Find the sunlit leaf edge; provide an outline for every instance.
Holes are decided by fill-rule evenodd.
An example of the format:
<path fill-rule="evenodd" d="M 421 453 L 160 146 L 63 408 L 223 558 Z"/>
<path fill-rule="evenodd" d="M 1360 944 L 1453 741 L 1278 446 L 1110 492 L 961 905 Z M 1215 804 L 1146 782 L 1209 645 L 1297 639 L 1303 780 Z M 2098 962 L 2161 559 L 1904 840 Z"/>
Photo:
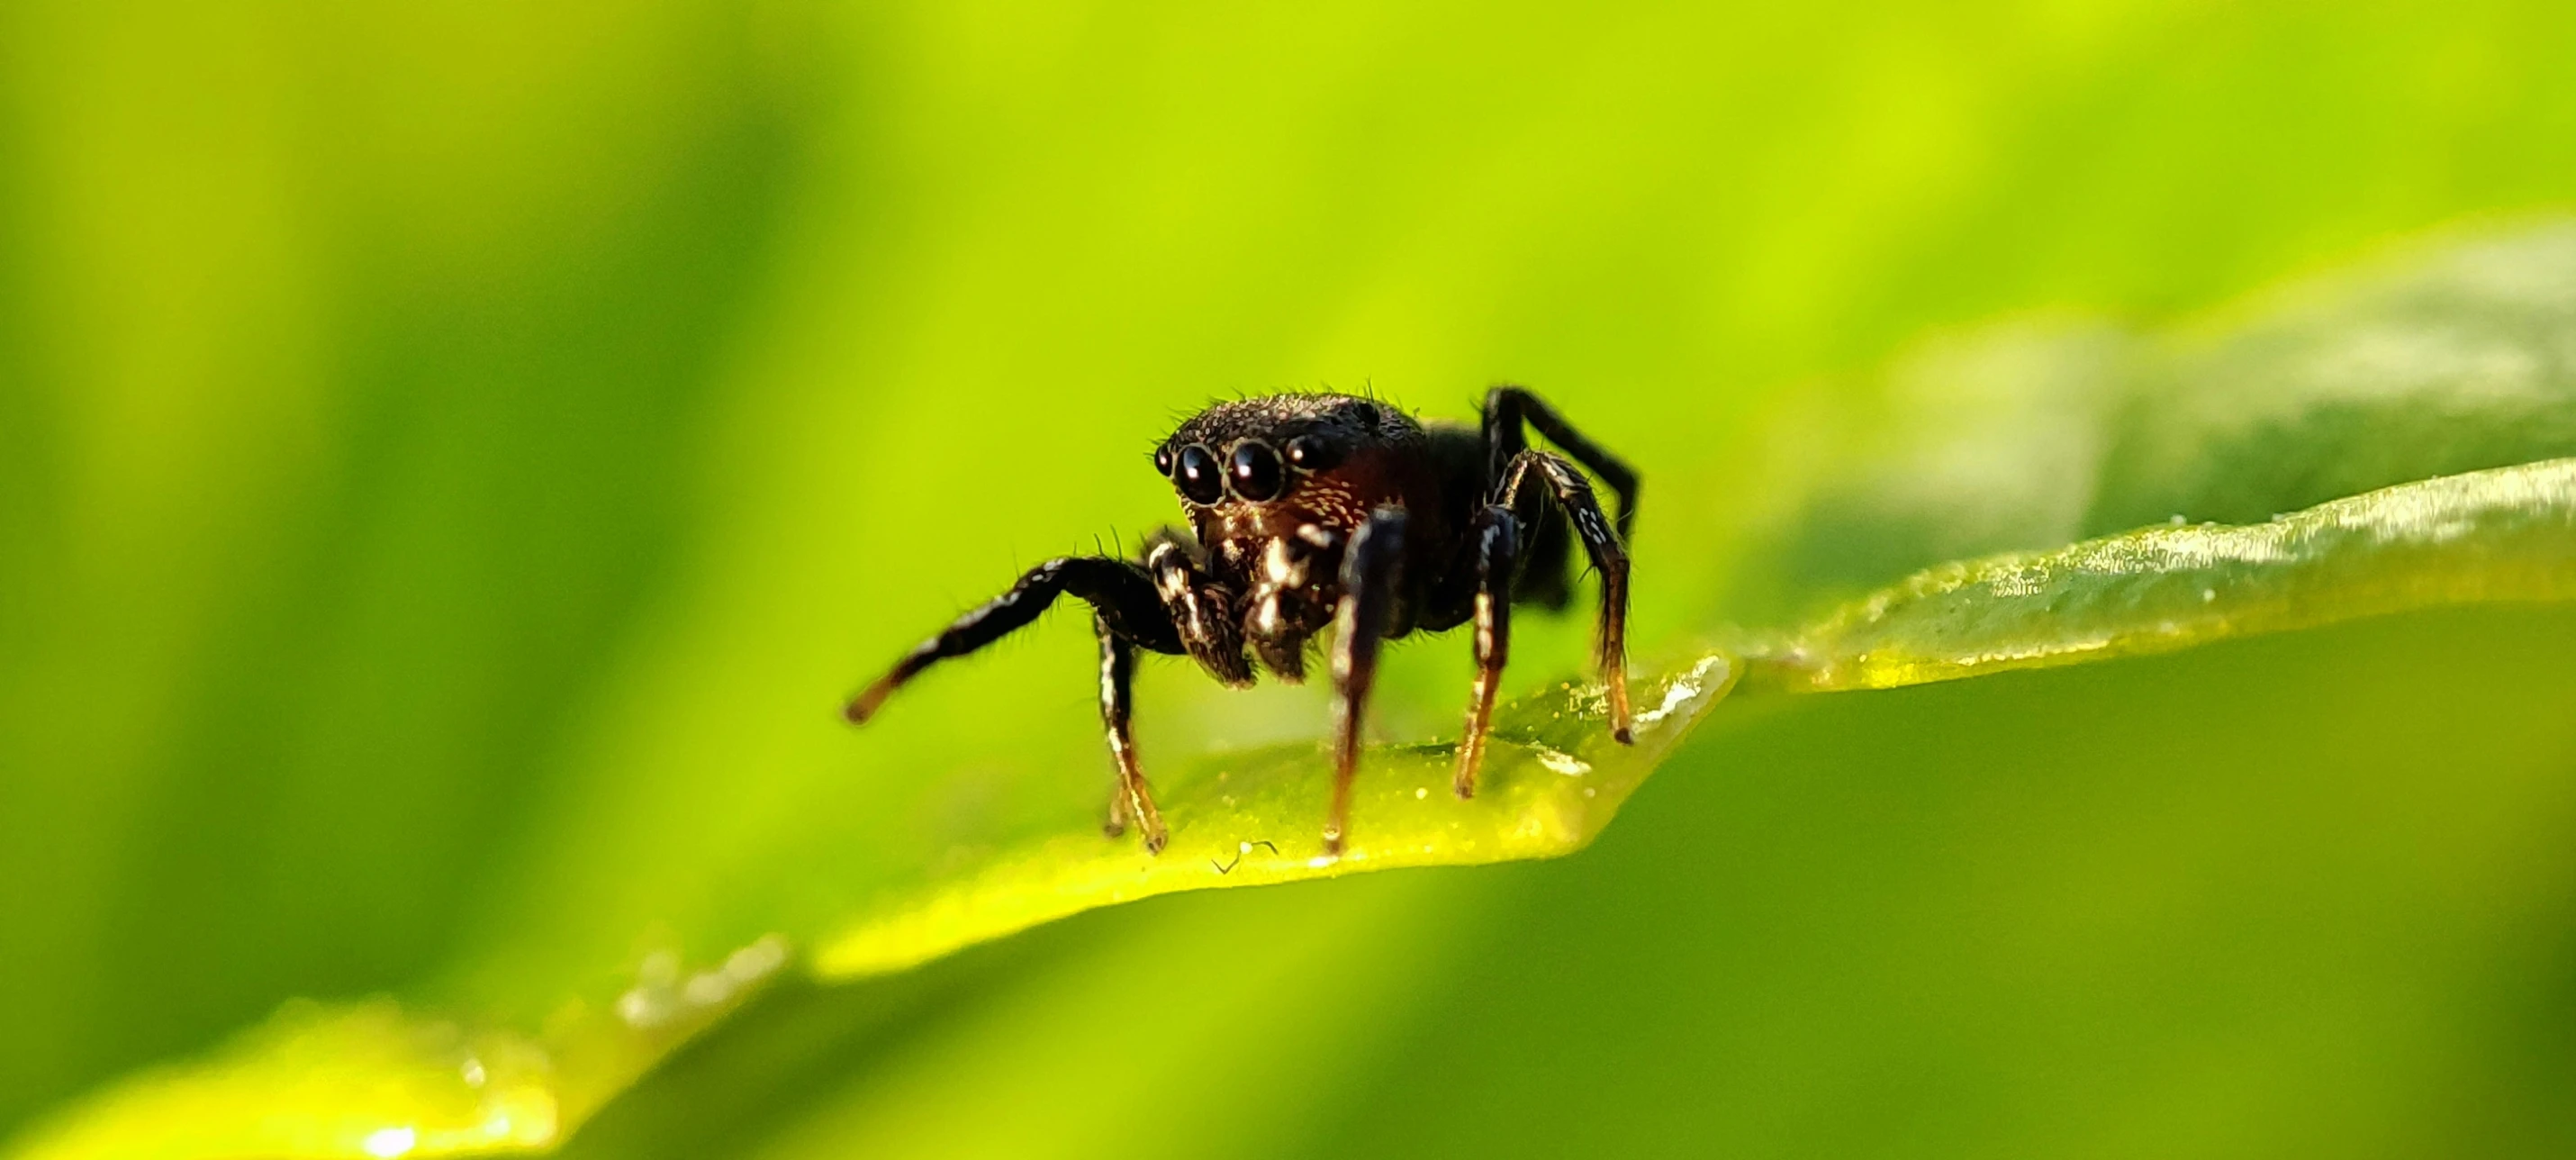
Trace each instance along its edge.
<path fill-rule="evenodd" d="M 1889 688 L 1997 672 L 2167 652 L 2224 638 L 2294 630 L 2442 605 L 2576 599 L 2576 459 L 2557 459 L 2411 482 L 2329 502 L 2259 524 L 2154 526 L 2045 552 L 2009 554 L 1934 567 L 1846 605 L 1781 645 L 1749 650 L 1749 674 L 1757 685 L 1808 691 Z"/>

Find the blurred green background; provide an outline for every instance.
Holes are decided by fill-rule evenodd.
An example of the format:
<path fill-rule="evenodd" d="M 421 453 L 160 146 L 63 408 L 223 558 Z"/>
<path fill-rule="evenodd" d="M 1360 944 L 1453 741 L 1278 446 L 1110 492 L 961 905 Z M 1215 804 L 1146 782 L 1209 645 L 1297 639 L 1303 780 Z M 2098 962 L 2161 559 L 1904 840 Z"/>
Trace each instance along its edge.
<path fill-rule="evenodd" d="M 294 997 L 402 996 L 534 1025 L 572 979 L 611 975 L 671 931 L 701 954 L 828 920 L 870 883 L 934 859 L 952 816 L 1058 825 L 1100 806 L 1087 633 L 1069 616 L 923 686 L 863 736 L 834 723 L 835 699 L 922 633 L 1040 558 L 1149 530 L 1174 510 L 1144 454 L 1175 417 L 1215 394 L 1334 385 L 1459 417 L 1490 381 L 1531 383 L 1646 472 L 1635 634 L 1641 656 L 1669 658 L 1724 622 L 1779 623 L 1808 607 L 1764 531 L 1798 503 L 1791 416 L 1935 334 L 2067 307 L 2153 327 L 2431 226 L 2576 201 L 2576 11 L 2559 4 L 1837 4 L 1598 8 L 652 4 L 165 5 L 28 1 L 0 8 L 0 1068 L 0 1135 L 132 1068 L 205 1050 Z M 2088 669 L 1750 705 L 1705 727 L 1592 850 L 1568 861 L 1174 897 L 1102 911 L 869 984 L 786 984 L 614 1103 L 569 1146 L 575 1155 L 2569 1154 L 2576 1134 L 2576 615 L 2495 609 L 2421 615 Z M 1314 731 L 1313 690 L 1231 695 L 1166 666 L 1142 686 L 1147 757 Z M 1455 641 L 1399 650 L 1385 727 L 1396 737 L 1452 730 L 1467 655 Z M 1585 626 L 1532 619 L 1514 661 L 1525 689 L 1578 670 Z"/>

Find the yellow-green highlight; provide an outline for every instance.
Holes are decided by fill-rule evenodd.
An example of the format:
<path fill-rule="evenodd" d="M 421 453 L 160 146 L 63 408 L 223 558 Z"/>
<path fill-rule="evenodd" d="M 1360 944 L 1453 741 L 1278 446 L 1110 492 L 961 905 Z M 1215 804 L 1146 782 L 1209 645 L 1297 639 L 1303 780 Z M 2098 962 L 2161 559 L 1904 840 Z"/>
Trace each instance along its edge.
<path fill-rule="evenodd" d="M 1889 688 L 2000 671 L 2166 652 L 2227 637 L 2294 630 L 2442 605 L 2576 599 L 2576 459 L 2560 459 L 2408 483 L 2326 503 L 2259 524 L 2152 527 L 2054 550 L 1941 565 L 1850 604 L 1762 662 L 1765 678 L 1802 691 Z"/>
<path fill-rule="evenodd" d="M 205 1059 L 144 1072 L 114 1086 L 23 1142 L 13 1155 L 51 1160 L 156 1157 L 400 1158 L 533 1151 L 551 1146 L 674 1049 L 741 1006 L 788 962 L 784 940 L 769 937 L 693 971 L 666 950 L 646 955 L 630 986 L 601 1004 L 569 1003 L 534 1033 L 468 1022 L 407 1008 L 389 997 L 332 1006 L 298 1000 Z"/>
<path fill-rule="evenodd" d="M 534 1148 L 556 1139 L 562 1113 L 545 1051 L 529 1039 L 502 1032 L 468 1032 L 449 1022 L 412 1016 L 390 999 L 333 1008 L 298 1002 L 208 1061 L 145 1073 L 118 1086 L 25 1150 L 29 1156 L 162 1157 L 240 1155 L 291 1157 L 443 1155 Z"/>

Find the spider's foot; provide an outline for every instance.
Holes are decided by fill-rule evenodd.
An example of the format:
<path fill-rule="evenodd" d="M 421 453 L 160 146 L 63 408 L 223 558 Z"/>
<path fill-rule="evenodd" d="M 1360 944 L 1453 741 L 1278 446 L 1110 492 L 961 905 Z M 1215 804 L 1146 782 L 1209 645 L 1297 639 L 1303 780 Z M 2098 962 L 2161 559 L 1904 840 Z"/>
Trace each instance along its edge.
<path fill-rule="evenodd" d="M 1607 707 L 1611 734 L 1614 740 L 1623 745 L 1633 744 L 1633 718 L 1625 673 L 1614 669 L 1607 683 Z"/>
<path fill-rule="evenodd" d="M 1459 800 L 1473 799 L 1484 749 L 1482 733 L 1470 732 L 1459 747 L 1459 757 L 1453 776 L 1453 792 Z"/>
<path fill-rule="evenodd" d="M 877 681 L 845 703 L 842 712 L 843 720 L 852 725 L 862 725 L 868 722 L 900 683 L 895 676 L 890 675 Z"/>

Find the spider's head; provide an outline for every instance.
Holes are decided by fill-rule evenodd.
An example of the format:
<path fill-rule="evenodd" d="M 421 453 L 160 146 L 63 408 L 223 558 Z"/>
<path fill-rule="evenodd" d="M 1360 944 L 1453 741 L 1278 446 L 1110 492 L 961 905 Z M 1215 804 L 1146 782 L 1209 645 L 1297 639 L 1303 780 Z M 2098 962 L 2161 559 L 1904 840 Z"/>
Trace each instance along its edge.
<path fill-rule="evenodd" d="M 1422 427 L 1397 409 L 1370 399 L 1338 394 L 1288 394 L 1221 403 L 1189 419 L 1154 451 L 1154 466 L 1171 481 L 1202 535 L 1283 535 L 1308 522 L 1346 533 L 1357 528 L 1378 505 L 1398 500 L 1426 442 Z"/>

